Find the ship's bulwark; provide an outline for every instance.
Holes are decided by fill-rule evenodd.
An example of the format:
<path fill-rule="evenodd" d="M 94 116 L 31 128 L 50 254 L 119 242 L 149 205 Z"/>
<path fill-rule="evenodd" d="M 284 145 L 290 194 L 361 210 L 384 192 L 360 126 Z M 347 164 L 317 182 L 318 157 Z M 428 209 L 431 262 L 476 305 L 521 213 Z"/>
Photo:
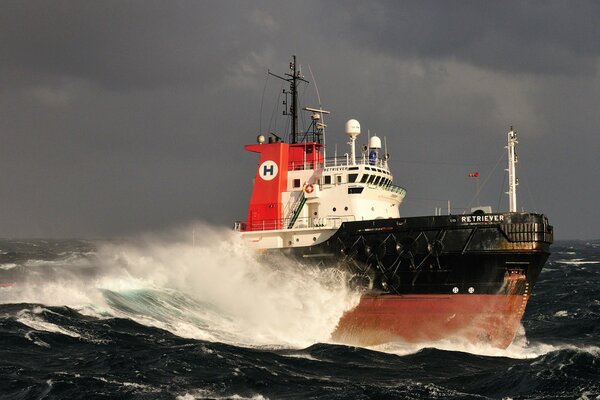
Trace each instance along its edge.
<path fill-rule="evenodd" d="M 517 331 L 529 297 L 542 268 L 550 254 L 549 247 L 553 240 L 553 230 L 544 215 L 527 213 L 506 213 L 481 215 L 416 217 L 344 223 L 335 235 L 325 242 L 311 247 L 288 248 L 284 250 L 287 254 L 304 260 L 342 269 L 348 273 L 350 284 L 365 292 L 359 304 L 343 316 L 332 336 L 335 341 L 358 345 L 370 345 L 399 340 L 411 342 L 433 341 L 459 336 L 472 342 L 485 342 L 504 349 L 511 343 Z"/>

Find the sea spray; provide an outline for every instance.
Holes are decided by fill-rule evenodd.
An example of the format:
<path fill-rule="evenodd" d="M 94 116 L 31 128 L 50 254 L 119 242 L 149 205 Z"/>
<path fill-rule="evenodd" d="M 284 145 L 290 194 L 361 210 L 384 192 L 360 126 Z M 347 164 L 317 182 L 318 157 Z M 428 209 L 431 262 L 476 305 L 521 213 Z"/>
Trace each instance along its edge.
<path fill-rule="evenodd" d="M 22 302 L 71 307 L 85 314 L 103 318 L 110 317 L 126 317 L 146 325 L 158 327 L 184 337 L 251 346 L 300 347 L 319 342 L 327 342 L 341 315 L 358 302 L 359 294 L 347 289 L 345 277 L 335 270 L 307 266 L 284 257 L 263 257 L 246 248 L 237 235 L 229 230 L 201 224 L 121 240 L 99 243 L 95 253 L 49 261 L 35 260 L 25 262 L 26 277 L 14 287 L 2 292 L 2 302 L 18 303 Z M 190 241 L 192 230 L 196 239 Z"/>
<path fill-rule="evenodd" d="M 196 243 L 184 242 L 181 234 L 147 236 L 135 242 L 103 246 L 99 251 L 100 259 L 109 261 L 107 268 L 120 269 L 131 278 L 142 280 L 146 288 L 154 290 L 155 302 L 143 300 L 148 308 L 134 310 L 138 316 L 147 316 L 168 308 L 178 319 L 169 321 L 180 323 L 176 333 L 194 337 L 204 337 L 195 330 L 209 332 L 213 339 L 247 345 L 305 346 L 320 341 L 327 341 L 343 312 L 357 303 L 359 295 L 346 289 L 344 277 L 335 269 L 324 269 L 306 266 L 283 257 L 257 257 L 254 252 L 246 248 L 236 235 L 228 231 L 203 225 L 194 226 Z M 111 304 L 122 310 L 111 298 Z M 149 294 L 137 293 L 142 298 Z"/>

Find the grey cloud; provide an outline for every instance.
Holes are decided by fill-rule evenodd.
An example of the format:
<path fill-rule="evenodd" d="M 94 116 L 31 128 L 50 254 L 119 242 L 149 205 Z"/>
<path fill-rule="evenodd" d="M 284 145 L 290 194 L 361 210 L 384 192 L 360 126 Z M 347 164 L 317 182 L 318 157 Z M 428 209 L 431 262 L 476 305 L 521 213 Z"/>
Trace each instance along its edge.
<path fill-rule="evenodd" d="M 297 54 L 309 81 L 308 63 L 314 73 L 324 107 L 333 112 L 327 121 L 329 153 L 347 151 L 342 128 L 347 118 L 358 118 L 364 128 L 386 136 L 396 183 L 409 189 L 403 215 L 427 214 L 451 200 L 457 211 L 470 203 L 475 188 L 465 173 L 476 167 L 482 175 L 489 174 L 503 149 L 506 129 L 514 123 L 520 135 L 520 202 L 525 208 L 548 213 L 560 238 L 588 238 L 599 235 L 600 220 L 594 202 L 598 197 L 598 162 L 599 42 L 594 23 L 599 5 L 593 2 L 467 2 L 97 1 L 3 1 L 0 22 L 0 236 L 111 236 L 183 223 L 198 219 L 226 226 L 245 215 L 256 157 L 242 150 L 259 133 L 284 127 L 287 121 L 274 111 L 282 84 L 266 78 L 266 69 L 283 74 L 291 54 Z M 481 196 L 481 201 L 495 206 L 506 204 L 501 164 Z M 313 85 L 303 94 L 307 105 L 318 105 Z M 260 101 L 267 81 L 262 114 Z"/>
<path fill-rule="evenodd" d="M 565 2 L 561 1 L 500 2 L 478 1 L 448 2 L 419 1 L 397 2 L 393 1 L 348 3 L 343 1 L 328 6 L 339 10 L 340 20 L 339 29 L 343 29 L 358 43 L 369 49 L 379 49 L 400 58 L 423 57 L 434 59 L 450 58 L 482 67 L 505 72 L 555 74 L 576 73 L 590 75 L 596 72 L 596 59 L 600 54 L 600 31 L 597 27 L 597 20 L 600 15 L 600 3 L 592 1 Z"/>
<path fill-rule="evenodd" d="M 259 40 L 263 29 L 251 15 L 251 9 L 242 2 L 235 4 L 235 13 L 230 13 L 231 3 L 217 1 L 175 2 L 118 1 L 114 0 L 77 2 L 63 0 L 50 2 L 30 1 L 9 1 L 3 3 L 0 15 L 0 34 L 2 49 L 0 64 L 10 71 L 16 70 L 34 77 L 66 77 L 84 79 L 114 90 L 146 89 L 169 85 L 201 85 L 215 82 L 215 77 L 224 77 L 230 65 L 248 55 L 255 40 Z"/>

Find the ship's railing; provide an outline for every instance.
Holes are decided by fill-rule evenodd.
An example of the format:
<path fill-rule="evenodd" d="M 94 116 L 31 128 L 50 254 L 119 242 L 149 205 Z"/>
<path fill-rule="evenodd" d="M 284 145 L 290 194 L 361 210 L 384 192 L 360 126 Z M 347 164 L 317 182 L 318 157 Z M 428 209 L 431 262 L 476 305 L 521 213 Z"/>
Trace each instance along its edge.
<path fill-rule="evenodd" d="M 393 185 L 389 185 L 386 189 L 391 192 L 400 194 L 401 196 L 405 196 L 406 194 L 406 189 L 403 188 L 399 186 Z"/>
<path fill-rule="evenodd" d="M 378 159 L 370 160 L 367 156 L 363 156 L 355 160 L 353 165 L 350 155 L 346 154 L 344 156 L 330 157 L 326 158 L 324 164 L 325 167 L 351 166 L 358 166 L 362 165 L 379 167 L 387 170 L 388 168 L 387 160 L 382 159 Z"/>
<path fill-rule="evenodd" d="M 323 162 L 290 162 L 288 165 L 288 170 L 293 171 L 313 169 L 317 169 L 327 167 L 361 166 L 362 165 L 376 167 L 388 170 L 387 160 L 381 159 L 370 160 L 365 156 L 356 159 L 354 164 L 351 163 L 351 159 L 349 155 L 343 155 L 345 156 L 329 157 L 323 160 Z"/>
<path fill-rule="evenodd" d="M 288 165 L 288 170 L 292 171 L 307 170 L 311 170 L 316 169 L 323 168 L 324 164 L 323 163 L 303 162 L 290 162 Z"/>
<path fill-rule="evenodd" d="M 340 227 L 343 222 L 355 221 L 355 217 L 352 215 L 345 215 L 337 217 L 309 218 L 307 217 L 297 218 L 293 228 L 318 228 L 327 229 L 331 228 L 335 229 Z M 291 223 L 291 218 L 286 218 L 282 219 L 277 219 L 265 220 L 249 223 L 242 221 L 236 221 L 234 224 L 234 230 L 239 231 L 253 231 L 276 230 L 285 229 Z"/>
<path fill-rule="evenodd" d="M 388 191 L 399 194 L 403 197 L 406 195 L 406 191 L 407 190 L 402 187 L 389 183 L 385 184 L 363 183 L 357 183 L 361 185 L 366 185 L 366 187 L 371 188 L 381 188 Z"/>

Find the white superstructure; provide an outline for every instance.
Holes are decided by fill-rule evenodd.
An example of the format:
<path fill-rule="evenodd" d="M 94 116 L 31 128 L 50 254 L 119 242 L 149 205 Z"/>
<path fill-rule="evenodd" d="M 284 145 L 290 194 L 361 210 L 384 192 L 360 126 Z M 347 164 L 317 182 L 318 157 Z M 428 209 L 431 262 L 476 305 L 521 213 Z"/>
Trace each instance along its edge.
<path fill-rule="evenodd" d="M 381 140 L 378 136 L 370 136 L 368 145 L 364 145 L 362 154 L 356 156 L 355 143 L 360 131 L 360 124 L 353 119 L 346 123 L 346 133 L 350 139 L 350 154 L 339 157 L 317 159 L 317 162 L 306 161 L 306 157 L 298 161 L 290 161 L 286 172 L 279 166 L 279 174 L 287 173 L 287 186 L 281 192 L 281 203 L 282 207 L 281 220 L 262 221 L 262 226 L 255 224 L 249 229 L 244 229 L 243 225 L 238 225 L 244 239 L 255 248 L 279 248 L 314 245 L 324 241 L 334 234 L 343 222 L 350 221 L 399 218 L 399 207 L 406 193 L 405 189 L 393 184 L 393 176 L 388 166 L 388 154 L 380 156 Z M 296 148 L 303 146 L 299 143 Z"/>

